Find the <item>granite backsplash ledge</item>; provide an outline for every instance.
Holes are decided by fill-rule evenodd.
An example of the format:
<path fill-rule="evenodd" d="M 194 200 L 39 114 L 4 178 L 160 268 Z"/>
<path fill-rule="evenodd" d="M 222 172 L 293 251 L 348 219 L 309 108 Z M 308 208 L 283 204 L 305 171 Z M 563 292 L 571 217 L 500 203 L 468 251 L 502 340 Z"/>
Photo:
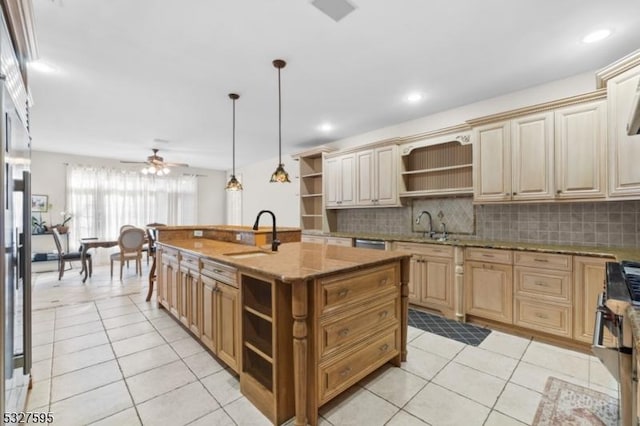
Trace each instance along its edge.
<path fill-rule="evenodd" d="M 519 204 L 473 205 L 471 196 L 456 198 L 426 199 L 413 200 L 408 206 L 397 208 L 349 209 L 337 211 L 337 232 L 360 233 L 374 233 L 398 235 L 419 234 L 428 228 L 425 216 L 417 226 L 414 220 L 423 209 L 432 214 L 434 229 L 440 233 L 441 223 L 445 223 L 449 232 L 470 239 L 584 246 L 640 248 L 640 201 L 623 201 Z"/>

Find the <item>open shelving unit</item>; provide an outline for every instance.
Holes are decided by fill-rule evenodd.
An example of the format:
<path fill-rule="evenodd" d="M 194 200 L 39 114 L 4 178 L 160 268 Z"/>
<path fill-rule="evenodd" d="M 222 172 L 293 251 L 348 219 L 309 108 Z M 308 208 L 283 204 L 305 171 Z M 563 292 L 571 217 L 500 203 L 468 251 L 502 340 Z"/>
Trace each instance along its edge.
<path fill-rule="evenodd" d="M 303 231 L 328 231 L 327 217 L 324 209 L 323 194 L 323 153 L 330 151 L 325 146 L 318 149 L 299 154 L 295 157 L 300 161 L 300 226 Z"/>

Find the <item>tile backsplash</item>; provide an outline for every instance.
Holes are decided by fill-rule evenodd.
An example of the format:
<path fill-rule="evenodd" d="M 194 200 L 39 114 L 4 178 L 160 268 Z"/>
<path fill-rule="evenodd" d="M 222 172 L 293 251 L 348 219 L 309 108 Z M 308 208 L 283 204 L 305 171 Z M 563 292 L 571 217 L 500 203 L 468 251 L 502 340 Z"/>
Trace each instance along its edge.
<path fill-rule="evenodd" d="M 471 197 L 460 198 L 416 199 L 409 206 L 398 208 L 360 209 L 338 210 L 337 215 L 337 231 L 343 232 L 394 234 L 399 235 L 418 234 L 428 228 L 426 217 L 422 217 L 421 224 L 415 224 L 416 217 L 423 209 L 432 214 L 434 229 L 440 233 L 440 223 L 446 223 L 447 230 L 464 238 L 536 243 L 640 248 L 640 201 L 626 201 L 485 205 L 473 206 Z"/>

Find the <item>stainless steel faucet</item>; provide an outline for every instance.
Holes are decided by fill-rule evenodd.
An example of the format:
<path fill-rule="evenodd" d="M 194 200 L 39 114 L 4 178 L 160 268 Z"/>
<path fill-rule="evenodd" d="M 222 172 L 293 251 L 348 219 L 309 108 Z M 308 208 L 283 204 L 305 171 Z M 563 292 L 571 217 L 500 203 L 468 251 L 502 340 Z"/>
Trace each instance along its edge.
<path fill-rule="evenodd" d="M 434 233 L 433 229 L 432 218 L 431 214 L 427 211 L 422 210 L 416 219 L 416 224 L 420 224 L 421 219 L 423 215 L 427 214 L 429 221 L 429 238 L 433 238 Z M 426 237 L 427 231 L 423 231 L 423 237 Z"/>
<path fill-rule="evenodd" d="M 441 223 L 442 232 L 442 236 L 441 236 L 440 240 L 445 241 L 447 240 L 448 236 L 446 228 L 446 224 L 445 223 Z"/>
<path fill-rule="evenodd" d="M 268 210 L 261 210 L 258 214 L 255 221 L 253 226 L 253 230 L 258 230 L 259 226 L 259 220 L 262 214 L 267 213 L 271 215 L 273 224 L 272 233 L 272 238 L 271 247 L 272 251 L 278 251 L 278 246 L 282 243 L 277 239 L 276 228 L 276 219 L 275 215 L 272 211 Z"/>

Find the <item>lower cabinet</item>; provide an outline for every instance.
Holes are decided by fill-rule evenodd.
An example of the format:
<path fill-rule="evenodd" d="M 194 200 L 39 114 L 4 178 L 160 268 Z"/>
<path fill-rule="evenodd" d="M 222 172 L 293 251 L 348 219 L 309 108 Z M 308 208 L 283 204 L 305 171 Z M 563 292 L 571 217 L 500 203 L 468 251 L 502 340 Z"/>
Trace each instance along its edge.
<path fill-rule="evenodd" d="M 158 273 L 158 291 L 159 303 L 175 316 L 178 317 L 178 299 L 179 267 L 179 253 L 177 250 L 161 247 L 157 259 L 159 263 L 157 267 Z"/>
<path fill-rule="evenodd" d="M 179 286 L 180 290 L 178 295 L 179 299 L 178 307 L 180 321 L 198 337 L 200 337 L 201 331 L 201 319 L 202 301 L 200 281 L 200 262 L 198 257 L 187 255 L 183 255 L 180 260 L 179 267 Z"/>
<path fill-rule="evenodd" d="M 573 339 L 589 343 L 593 342 L 593 334 L 598 296 L 604 291 L 605 271 L 605 264 L 613 259 L 574 256 L 574 322 Z M 613 338 L 609 331 L 605 328 L 605 340 L 603 343 L 607 346 L 613 346 Z"/>

